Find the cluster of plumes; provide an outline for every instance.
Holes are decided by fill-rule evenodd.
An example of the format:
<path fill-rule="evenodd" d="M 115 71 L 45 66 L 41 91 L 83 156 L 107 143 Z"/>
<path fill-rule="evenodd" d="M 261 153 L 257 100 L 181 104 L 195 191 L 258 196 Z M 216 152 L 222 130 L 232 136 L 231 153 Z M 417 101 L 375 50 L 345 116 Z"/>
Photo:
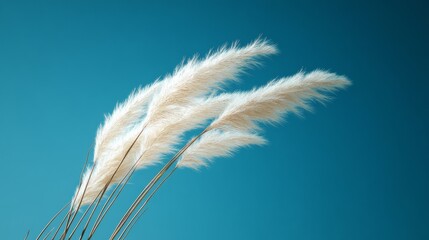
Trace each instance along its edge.
<path fill-rule="evenodd" d="M 139 217 L 148 202 L 164 182 L 179 168 L 188 168 L 197 169 L 210 163 L 214 158 L 229 156 L 240 147 L 265 144 L 266 140 L 260 135 L 261 123 L 269 124 L 281 121 L 288 112 L 298 113 L 310 109 L 311 101 L 326 101 L 330 92 L 345 87 L 351 83 L 345 77 L 317 69 L 309 73 L 299 72 L 295 75 L 274 80 L 263 86 L 250 91 L 225 93 L 222 88 L 228 82 L 237 81 L 241 73 L 250 67 L 257 65 L 259 58 L 277 53 L 276 47 L 264 40 L 257 40 L 241 49 L 236 43 L 229 47 L 224 47 L 202 59 L 195 57 L 180 66 L 170 75 L 144 88 L 139 88 L 130 95 L 127 100 L 117 106 L 111 115 L 107 116 L 104 124 L 98 129 L 95 141 L 93 163 L 82 174 L 80 183 L 71 201 L 52 218 L 36 238 L 40 240 L 49 226 L 69 204 L 69 210 L 53 234 L 52 240 L 58 235 L 61 239 L 71 239 L 91 209 L 79 239 L 83 239 L 93 216 L 108 189 L 115 186 L 96 217 L 87 239 L 91 239 L 106 214 L 114 203 L 134 171 L 162 162 L 166 154 L 175 153 L 143 189 L 119 222 L 109 239 L 124 239 Z M 200 133 L 184 143 L 185 132 L 200 129 Z M 77 222 L 73 224 L 79 209 L 84 206 L 88 206 Z M 47 239 L 55 227 L 43 238 Z"/>
<path fill-rule="evenodd" d="M 105 122 L 98 130 L 95 143 L 93 166 L 88 168 L 82 177 L 82 181 L 73 198 L 72 209 L 76 210 L 80 207 L 92 203 L 104 189 L 119 183 L 133 170 L 137 170 L 161 162 L 166 154 L 174 152 L 183 140 L 184 132 L 202 127 L 202 133 L 183 152 L 176 162 L 176 167 L 187 167 L 195 169 L 206 165 L 215 157 L 229 156 L 235 150 L 244 146 L 265 144 L 265 140 L 260 134 L 260 123 L 274 123 L 279 121 L 289 112 L 298 112 L 303 109 L 309 109 L 312 100 L 325 101 L 329 92 L 346 86 L 350 83 L 345 77 L 319 70 L 308 73 L 299 72 L 295 75 L 275 80 L 262 87 L 245 92 L 220 93 L 224 85 L 230 81 L 236 81 L 241 73 L 248 68 L 255 65 L 260 57 L 277 53 L 276 47 L 266 41 L 258 40 L 240 49 L 236 44 L 229 47 L 224 47 L 202 59 L 193 58 L 175 70 L 173 74 L 147 87 L 139 89 L 132 93 L 126 101 L 118 105 L 111 115 L 107 116 Z"/>

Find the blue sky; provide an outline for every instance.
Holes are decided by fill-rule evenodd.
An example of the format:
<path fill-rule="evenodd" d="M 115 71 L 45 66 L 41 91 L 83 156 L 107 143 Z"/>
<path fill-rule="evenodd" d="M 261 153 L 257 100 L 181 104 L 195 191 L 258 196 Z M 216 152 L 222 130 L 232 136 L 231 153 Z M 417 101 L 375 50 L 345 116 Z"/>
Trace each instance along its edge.
<path fill-rule="evenodd" d="M 131 239 L 428 239 L 429 164 L 427 154 L 429 139 L 427 96 L 428 32 L 427 5 L 414 1 L 323 1 L 233 1 L 192 1 L 179 3 L 163 1 L 24 1 L 0 1 L 0 158 L 3 172 L 0 176 L 2 194 L 0 200 L 0 228 L 4 239 L 20 239 L 30 228 L 32 239 L 49 219 L 73 194 L 87 152 L 104 117 L 136 87 L 147 84 L 172 71 L 183 59 L 237 40 L 245 44 L 260 36 L 266 37 L 278 46 L 280 53 L 263 61 L 263 66 L 249 71 L 239 85 L 232 85 L 231 90 L 247 89 L 264 84 L 271 79 L 320 68 L 348 76 L 354 85 L 336 95 L 326 106 L 314 104 L 314 113 L 305 113 L 303 117 L 289 116 L 284 124 L 265 127 L 264 134 L 270 142 L 267 146 L 243 149 L 232 158 L 218 160 L 207 169 L 178 171 L 162 188 L 151 203 L 146 213 L 130 235 Z M 159 166 L 139 172 L 133 179 L 117 208 L 113 209 L 97 233 L 96 239 L 104 239 L 123 212 L 149 178 L 158 170 Z"/>

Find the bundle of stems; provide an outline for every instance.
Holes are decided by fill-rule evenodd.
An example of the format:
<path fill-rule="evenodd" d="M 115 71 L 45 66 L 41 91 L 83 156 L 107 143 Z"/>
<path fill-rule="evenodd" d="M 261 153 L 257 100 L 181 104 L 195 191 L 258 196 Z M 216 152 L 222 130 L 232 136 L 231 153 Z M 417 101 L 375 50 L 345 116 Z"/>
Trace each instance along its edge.
<path fill-rule="evenodd" d="M 125 239 L 134 225 L 143 213 L 148 203 L 166 180 L 179 168 L 188 168 L 197 169 L 210 163 L 214 158 L 230 156 L 237 148 L 253 145 L 262 145 L 267 142 L 261 135 L 261 124 L 271 124 L 280 122 L 288 112 L 298 113 L 302 110 L 309 110 L 311 101 L 326 101 L 330 92 L 345 87 L 351 83 L 345 77 L 317 69 L 309 73 L 300 72 L 292 76 L 274 80 L 262 87 L 244 92 L 221 93 L 224 85 L 231 81 L 237 81 L 239 77 L 247 68 L 257 65 L 260 58 L 277 52 L 276 47 L 265 40 L 259 39 L 241 48 L 236 44 L 211 52 L 203 59 L 193 58 L 180 66 L 170 75 L 144 88 L 139 88 L 130 95 L 127 100 L 117 106 L 113 112 L 98 129 L 94 146 L 93 163 L 89 166 L 88 156 L 74 196 L 45 226 L 36 239 L 91 239 L 135 171 L 161 163 L 167 154 L 175 153 L 143 189 L 130 206 L 113 230 L 110 239 Z M 187 131 L 201 128 L 200 132 L 178 149 Z M 87 208 L 77 220 L 79 209 Z M 59 222 L 57 226 L 48 231 L 53 222 Z M 56 218 L 68 208 L 61 220 Z M 106 192 L 110 192 L 109 196 L 105 198 Z"/>

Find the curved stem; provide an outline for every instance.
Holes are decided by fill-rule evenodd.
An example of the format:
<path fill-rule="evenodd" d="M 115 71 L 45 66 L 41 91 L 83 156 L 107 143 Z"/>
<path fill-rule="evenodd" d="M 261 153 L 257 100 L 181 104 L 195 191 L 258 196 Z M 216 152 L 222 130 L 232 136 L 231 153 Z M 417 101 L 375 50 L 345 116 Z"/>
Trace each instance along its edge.
<path fill-rule="evenodd" d="M 125 154 L 118 166 L 115 170 L 108 182 L 105 185 L 101 192 L 102 192 L 101 195 L 98 200 L 86 223 L 84 228 L 82 231 L 80 239 L 82 239 L 88 226 L 93 215 L 100 202 L 108 187 L 112 181 L 114 177 L 120 168 L 120 167 L 128 155 L 132 148 L 134 146 L 138 139 L 141 135 L 146 127 L 146 125 L 144 125 L 141 130 L 132 143 Z M 82 198 L 83 200 L 83 195 Z"/>
<path fill-rule="evenodd" d="M 39 240 L 40 238 L 43 234 L 53 221 L 57 218 L 60 213 L 64 211 L 67 206 L 72 202 L 70 200 L 66 205 L 61 208 L 49 221 L 42 230 L 37 237 L 36 240 Z M 28 235 L 27 236 L 28 238 Z"/>
<path fill-rule="evenodd" d="M 123 235 L 134 226 L 137 220 L 141 215 L 140 214 L 144 208 L 154 195 L 169 177 L 177 170 L 177 165 L 160 183 L 155 189 L 149 196 L 135 214 L 127 225 L 124 229 L 122 233 L 118 238 L 118 240 L 125 239 L 126 236 Z"/>
<path fill-rule="evenodd" d="M 95 199 L 88 207 L 85 211 L 82 216 L 79 220 L 75 227 L 72 231 L 73 232 L 69 235 L 68 239 L 70 240 L 76 231 L 80 224 L 83 220 L 89 211 L 92 207 L 95 202 Z M 97 195 L 96 200 L 100 196 L 101 192 Z"/>
<path fill-rule="evenodd" d="M 79 209 L 82 203 L 83 197 L 85 193 L 95 167 L 95 165 L 94 165 L 91 170 L 89 177 L 82 194 L 82 198 L 81 198 L 77 208 L 76 208 L 72 218 L 72 213 L 75 204 L 76 198 L 74 198 L 70 209 L 68 213 L 68 217 L 65 229 L 61 237 L 62 240 L 66 235 L 70 226 L 74 220 Z M 82 185 L 84 172 L 88 164 L 90 152 L 93 147 L 94 147 L 95 143 L 93 143 L 87 153 L 86 160 L 81 172 L 80 177 L 77 193 L 79 193 L 80 189 Z"/>
<path fill-rule="evenodd" d="M 124 215 L 117 226 L 112 234 L 109 239 L 111 240 L 114 239 L 121 229 L 132 213 L 136 208 L 138 205 L 151 189 L 159 180 L 171 166 L 183 153 L 185 151 L 200 137 L 205 133 L 209 131 L 211 129 L 206 128 L 206 129 L 202 131 L 202 132 L 192 139 L 180 150 L 179 151 L 156 175 L 142 191 Z"/>
<path fill-rule="evenodd" d="M 58 228 L 55 232 L 53 237 L 52 240 L 56 239 L 55 238 L 62 226 L 65 222 L 67 218 L 67 215 L 66 215 L 61 222 Z"/>
<path fill-rule="evenodd" d="M 52 228 L 43 239 L 44 240 L 46 240 L 52 232 L 54 229 L 55 228 Z"/>
<path fill-rule="evenodd" d="M 121 181 L 115 188 L 112 193 L 109 197 L 104 205 L 95 221 L 93 228 L 92 228 L 88 237 L 88 240 L 91 239 L 95 232 L 98 228 L 105 216 L 117 199 L 118 197 L 122 192 L 125 186 L 128 182 L 129 181 L 137 166 L 138 161 L 136 161 L 136 162 L 126 175 Z M 119 188 L 118 192 L 110 203 L 109 202 L 115 193 L 118 189 Z M 107 206 L 108 202 L 110 204 Z"/>
<path fill-rule="evenodd" d="M 24 240 L 27 240 L 29 236 L 30 232 L 30 230 L 27 230 L 25 237 L 24 235 Z"/>

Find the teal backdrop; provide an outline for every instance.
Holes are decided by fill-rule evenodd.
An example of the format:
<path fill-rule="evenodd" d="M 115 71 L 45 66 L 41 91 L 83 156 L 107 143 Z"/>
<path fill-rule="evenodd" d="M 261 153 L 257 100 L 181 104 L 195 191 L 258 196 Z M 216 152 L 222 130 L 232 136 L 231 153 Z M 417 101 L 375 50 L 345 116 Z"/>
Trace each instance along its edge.
<path fill-rule="evenodd" d="M 292 239 L 296 240 L 389 239 L 429 239 L 428 89 L 429 22 L 426 1 L 272 1 L 108 1 L 1 1 L 0 5 L 0 219 L 1 239 L 22 239 L 29 228 L 32 240 L 53 214 L 70 199 L 75 189 L 86 154 L 104 117 L 137 86 L 145 85 L 170 72 L 184 59 L 237 40 L 245 44 L 260 36 L 270 39 L 280 50 L 280 54 L 264 60 L 264 64 L 243 76 L 241 84 L 231 86 L 230 90 L 247 89 L 262 85 L 275 78 L 320 68 L 347 75 L 354 85 L 339 93 L 326 105 L 314 104 L 314 111 L 301 117 L 289 116 L 284 124 L 264 127 L 264 135 L 271 141 L 267 146 L 242 149 L 233 158 L 217 159 L 213 165 L 200 171 L 180 170 L 161 188 L 130 235 L 130 239 Z M 96 239 L 106 239 L 126 208 L 150 177 L 158 170 L 158 166 L 137 173 L 96 235 Z"/>

